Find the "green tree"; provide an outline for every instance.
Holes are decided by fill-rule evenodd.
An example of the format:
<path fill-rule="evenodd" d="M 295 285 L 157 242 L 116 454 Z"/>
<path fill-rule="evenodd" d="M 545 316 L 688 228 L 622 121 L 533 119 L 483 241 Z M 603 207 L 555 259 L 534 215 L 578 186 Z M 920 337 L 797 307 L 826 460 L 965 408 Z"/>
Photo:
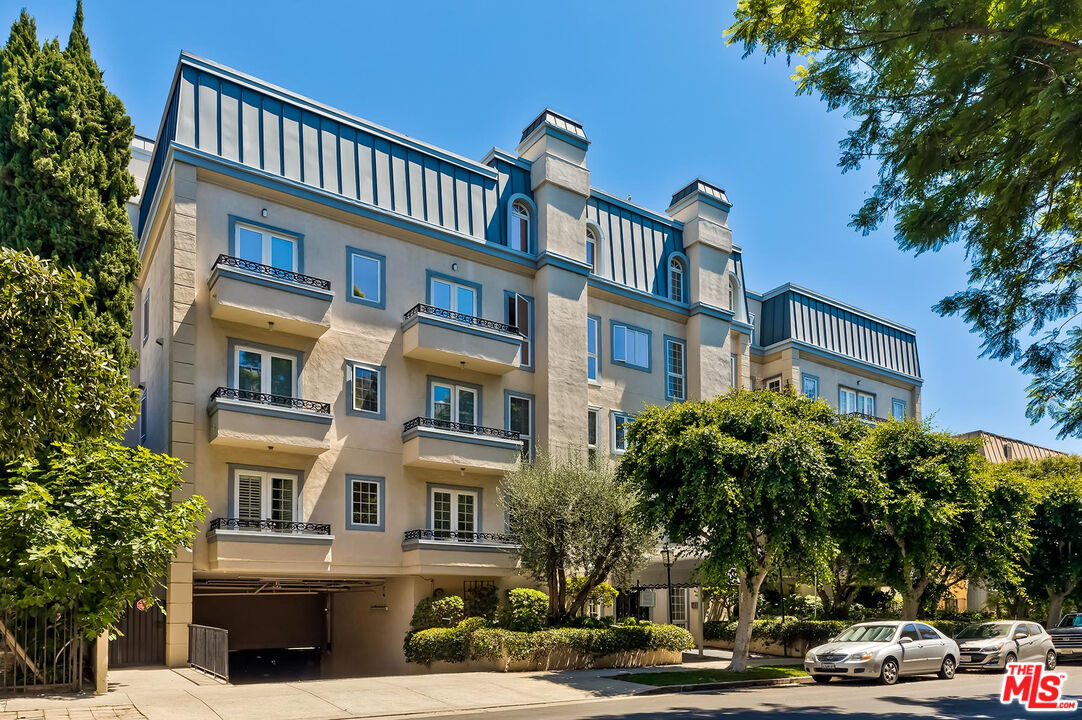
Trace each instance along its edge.
<path fill-rule="evenodd" d="M 1050 457 L 1039 461 L 1017 461 L 1006 466 L 1009 471 L 1018 473 L 1030 480 L 1035 497 L 1035 513 L 1030 524 L 1034 543 L 1022 562 L 1026 590 L 1031 597 L 1045 597 L 1048 601 L 1047 623 L 1051 626 L 1058 622 L 1062 614 L 1064 601 L 1082 588 L 1082 457 Z"/>
<path fill-rule="evenodd" d="M 126 370 L 134 364 L 135 355 L 130 346 L 133 283 L 140 262 L 125 204 L 137 191 L 128 167 L 134 129 L 121 101 L 107 89 L 83 31 L 83 12 L 80 0 L 67 46 L 63 51 L 55 39 L 40 45 L 34 20 L 24 11 L 13 25 L 8 43 L 0 51 L 0 244 L 33 253 L 79 270 L 91 282 L 84 328 Z"/>
<path fill-rule="evenodd" d="M 81 631 L 92 638 L 113 625 L 131 603 L 154 598 L 154 586 L 165 576 L 178 545 L 190 546 L 195 523 L 203 521 L 206 505 L 200 496 L 173 503 L 172 492 L 180 487 L 181 461 L 140 448 L 129 448 L 103 438 L 75 444 L 58 444 L 48 456 L 12 463 L 6 475 L 0 475 L 0 574 L 0 607 L 39 608 L 58 613 L 74 604 Z"/>
<path fill-rule="evenodd" d="M 740 0 L 728 42 L 744 44 L 745 56 L 760 48 L 768 55 L 800 56 L 807 60 L 795 73 L 798 93 L 819 93 L 830 110 L 841 109 L 858 122 L 841 143 L 841 169 L 849 172 L 868 160 L 879 164 L 879 180 L 851 223 L 866 234 L 893 217 L 896 242 L 904 249 L 920 253 L 963 242 L 970 262 L 969 287 L 940 301 L 934 308 L 943 315 L 961 315 L 983 338 L 983 355 L 1014 362 L 1033 377 L 1027 414 L 1034 422 L 1048 412 L 1064 435 L 1082 434 L 1082 328 L 1078 311 L 1082 281 L 1082 122 L 1082 4 L 1074 0 L 950 0 Z M 1023 332 L 1035 338 L 1023 345 Z"/>
<path fill-rule="evenodd" d="M 0 247 L 0 376 L 0 463 L 33 453 L 54 441 L 75 441 L 83 437 L 100 436 L 113 437 L 122 433 L 136 409 L 135 393 L 129 385 L 127 372 L 83 331 L 79 316 L 84 305 L 87 282 L 73 269 L 64 269 L 26 253 Z"/>
<path fill-rule="evenodd" d="M 767 576 L 780 563 L 814 565 L 832 557 L 834 547 L 830 530 L 831 506 L 847 494 L 848 487 L 866 474 L 866 465 L 857 452 L 855 440 L 863 433 L 863 426 L 851 418 L 839 418 L 825 403 L 789 393 L 735 391 L 713 400 L 647 408 L 628 428 L 628 449 L 619 467 L 619 475 L 643 488 L 647 510 L 663 524 L 673 542 L 703 554 L 702 574 L 707 581 L 725 585 L 731 569 L 735 568 L 739 586 L 738 621 L 731 668 L 744 671 L 760 589 Z"/>
<path fill-rule="evenodd" d="M 1014 475 L 985 472 L 974 441 L 958 439 L 918 421 L 889 422 L 876 425 L 861 442 L 874 467 L 868 481 L 855 487 L 853 511 L 866 528 L 866 554 L 874 574 L 896 589 L 903 598 L 902 618 L 915 619 L 922 596 L 928 588 L 947 588 L 965 580 L 986 581 L 998 585 L 1015 585 L 1020 579 L 1018 562 L 1030 545 L 1028 525 L 1033 508 L 1027 488 Z"/>
<path fill-rule="evenodd" d="M 569 454 L 565 457 L 540 456 L 532 463 L 523 463 L 503 478 L 501 490 L 510 532 L 519 544 L 517 553 L 523 568 L 545 584 L 548 590 L 549 622 L 555 623 L 580 612 L 594 590 L 612 575 L 625 575 L 644 562 L 646 555 L 656 544 L 657 535 L 638 511 L 639 493 L 634 485 L 617 478 L 611 467 L 603 463 L 590 463 Z"/>

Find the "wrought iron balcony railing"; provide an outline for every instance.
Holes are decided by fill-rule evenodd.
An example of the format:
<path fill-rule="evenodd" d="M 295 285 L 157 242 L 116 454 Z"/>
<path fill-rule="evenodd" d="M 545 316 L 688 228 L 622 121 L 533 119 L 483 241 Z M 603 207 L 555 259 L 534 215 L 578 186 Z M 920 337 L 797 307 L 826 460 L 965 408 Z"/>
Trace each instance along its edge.
<path fill-rule="evenodd" d="M 211 395 L 211 399 L 227 399 L 250 403 L 267 405 L 292 409 L 304 410 L 316 413 L 330 414 L 331 408 L 329 403 L 313 401 L 304 399 L 225 387 L 218 387 Z"/>
<path fill-rule="evenodd" d="M 509 334 L 520 335 L 518 328 L 507 324 L 449 310 L 431 305 L 420 303 L 413 307 L 404 314 L 403 320 L 406 321 L 419 314 L 428 315 L 447 319 L 477 327 L 493 330 Z"/>
<path fill-rule="evenodd" d="M 215 261 L 215 266 L 223 266 L 235 268 L 296 284 L 315 288 L 327 291 L 331 291 L 331 282 L 327 280 L 239 258 L 225 254 L 220 254 Z"/>
<path fill-rule="evenodd" d="M 518 545 L 517 539 L 508 534 L 472 532 L 462 531 L 430 529 L 415 529 L 404 532 L 404 541 L 419 540 L 455 542 L 467 543 L 471 542 L 507 545 Z"/>
<path fill-rule="evenodd" d="M 427 417 L 416 417 L 404 423 L 403 432 L 420 427 L 432 428 L 471 435 L 483 436 L 515 441 L 521 441 L 520 432 L 469 424 L 453 422 Z"/>
<path fill-rule="evenodd" d="M 856 418 L 870 424 L 876 424 L 889 421 L 885 418 L 884 418 L 864 413 L 856 412 L 850 412 L 845 415 Z"/>
<path fill-rule="evenodd" d="M 207 526 L 208 532 L 216 530 L 233 530 L 259 532 L 271 532 L 287 534 L 300 534 L 331 535 L 331 524 L 284 521 L 265 519 L 215 518 Z"/>

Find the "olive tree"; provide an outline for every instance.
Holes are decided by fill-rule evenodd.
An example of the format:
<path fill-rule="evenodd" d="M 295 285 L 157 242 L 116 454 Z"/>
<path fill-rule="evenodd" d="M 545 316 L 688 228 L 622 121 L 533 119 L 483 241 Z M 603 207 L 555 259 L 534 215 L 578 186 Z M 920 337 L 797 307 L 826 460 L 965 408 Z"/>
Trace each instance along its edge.
<path fill-rule="evenodd" d="M 546 585 L 549 599 L 549 622 L 554 623 L 580 612 L 595 590 L 612 575 L 626 575 L 644 562 L 648 552 L 657 544 L 657 532 L 639 511 L 639 492 L 633 484 L 616 476 L 611 466 L 604 463 L 588 463 L 575 452 L 561 457 L 541 455 L 532 463 L 523 463 L 503 478 L 501 489 L 509 530 L 518 543 L 517 554 L 523 568 Z"/>
<path fill-rule="evenodd" d="M 619 476 L 641 488 L 648 513 L 663 524 L 672 540 L 703 554 L 702 574 L 723 583 L 734 567 L 739 583 L 738 620 L 731 669 L 745 670 L 760 588 L 769 573 L 782 561 L 810 565 L 823 562 L 833 554 L 830 521 L 832 505 L 846 496 L 849 487 L 866 474 L 866 463 L 860 458 L 856 443 L 864 429 L 857 421 L 837 416 L 826 403 L 790 393 L 736 390 L 711 400 L 648 408 L 628 428 L 628 450 L 619 466 Z"/>

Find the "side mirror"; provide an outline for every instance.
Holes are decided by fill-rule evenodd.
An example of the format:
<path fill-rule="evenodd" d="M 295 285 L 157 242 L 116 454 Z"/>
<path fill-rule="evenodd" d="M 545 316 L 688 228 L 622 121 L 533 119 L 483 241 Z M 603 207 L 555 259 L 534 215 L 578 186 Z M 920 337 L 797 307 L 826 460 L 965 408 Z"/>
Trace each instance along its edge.
<path fill-rule="evenodd" d="M 827 643 L 830 643 L 835 641 L 835 636 L 830 636 L 832 637 L 828 637 L 826 640 Z"/>
<path fill-rule="evenodd" d="M 1023 639 L 1029 637 L 1029 634 L 1023 631 L 1022 631 L 1015 633 L 1014 638 L 1014 639 L 1018 640 L 1019 639 Z"/>
<path fill-rule="evenodd" d="M 899 643 L 903 645 L 908 644 L 912 642 L 912 638 L 907 637 L 904 637 L 900 638 Z"/>

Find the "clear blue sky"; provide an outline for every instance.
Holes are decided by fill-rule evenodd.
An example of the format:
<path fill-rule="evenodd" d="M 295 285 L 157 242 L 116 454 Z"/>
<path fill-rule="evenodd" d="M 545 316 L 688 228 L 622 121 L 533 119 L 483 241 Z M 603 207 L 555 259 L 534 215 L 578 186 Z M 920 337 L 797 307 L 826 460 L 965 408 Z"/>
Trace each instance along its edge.
<path fill-rule="evenodd" d="M 872 169 L 843 176 L 837 168 L 838 146 L 849 121 L 813 97 L 796 97 L 784 60 L 741 59 L 741 48 L 724 46 L 723 32 L 730 24 L 735 1 L 709 2 L 370 2 L 195 0 L 173 3 L 85 0 L 86 25 L 93 51 L 111 90 L 123 98 L 139 133 L 154 137 L 179 51 L 187 50 L 477 160 L 492 146 L 514 149 L 522 128 L 547 105 L 582 122 L 592 143 L 587 159 L 593 185 L 663 212 L 673 192 L 697 175 L 723 186 L 734 206 L 730 218 L 735 241 L 743 246 L 748 287 L 764 291 L 789 280 L 916 328 L 924 379 L 923 408 L 940 426 L 959 432 L 980 428 L 1063 449 L 1082 451 L 1082 441 L 1057 441 L 1048 421 L 1033 427 L 1024 417 L 1026 378 L 1008 364 L 979 359 L 979 342 L 959 319 L 939 317 L 929 309 L 941 297 L 963 286 L 966 264 L 958 247 L 917 259 L 896 249 L 890 227 L 865 238 L 847 226 L 875 178 Z M 67 37 L 75 1 L 28 0 L 3 3 L 9 23 L 23 4 L 37 18 L 40 37 Z"/>

